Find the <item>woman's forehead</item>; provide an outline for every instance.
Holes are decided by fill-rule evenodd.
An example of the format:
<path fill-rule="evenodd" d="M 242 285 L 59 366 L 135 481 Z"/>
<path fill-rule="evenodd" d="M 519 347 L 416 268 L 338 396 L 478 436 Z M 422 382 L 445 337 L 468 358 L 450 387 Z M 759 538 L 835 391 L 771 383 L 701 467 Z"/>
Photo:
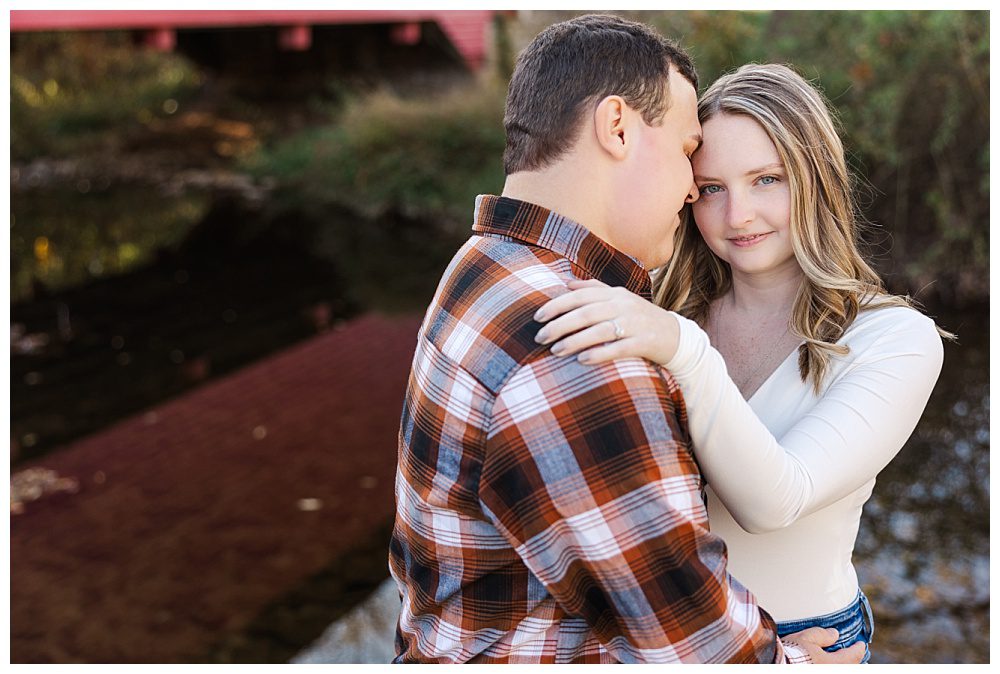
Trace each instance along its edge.
<path fill-rule="evenodd" d="M 702 123 L 703 144 L 692 158 L 696 164 L 706 165 L 725 164 L 723 168 L 734 169 L 746 169 L 748 165 L 762 166 L 766 164 L 781 163 L 777 149 L 762 126 L 752 118 L 742 115 L 719 114 Z"/>

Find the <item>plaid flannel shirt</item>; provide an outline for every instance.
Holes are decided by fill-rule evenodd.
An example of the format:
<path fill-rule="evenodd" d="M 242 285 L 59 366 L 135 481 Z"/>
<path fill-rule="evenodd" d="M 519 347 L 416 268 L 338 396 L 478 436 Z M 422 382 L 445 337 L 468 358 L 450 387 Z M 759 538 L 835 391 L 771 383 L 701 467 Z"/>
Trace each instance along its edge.
<path fill-rule="evenodd" d="M 402 415 L 396 483 L 396 517 L 388 561 L 403 598 L 396 636 L 396 662 L 775 662 L 809 660 L 795 646 L 776 640 L 772 618 L 758 608 L 752 595 L 726 573 L 726 545 L 709 531 L 700 473 L 689 450 L 683 399 L 669 373 L 641 359 L 624 359 L 596 366 L 583 365 L 574 357 L 557 357 L 533 340 L 541 326 L 532 316 L 544 302 L 565 292 L 572 278 L 593 278 L 650 297 L 650 275 L 630 257 L 607 245 L 579 224 L 533 204 L 492 196 L 478 197 L 472 236 L 447 267 L 420 330 Z"/>

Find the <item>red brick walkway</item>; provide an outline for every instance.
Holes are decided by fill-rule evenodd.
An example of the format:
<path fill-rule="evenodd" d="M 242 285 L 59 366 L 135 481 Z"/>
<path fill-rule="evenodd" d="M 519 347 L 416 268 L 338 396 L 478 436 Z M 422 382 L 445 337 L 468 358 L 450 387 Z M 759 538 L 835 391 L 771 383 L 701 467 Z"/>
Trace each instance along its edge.
<path fill-rule="evenodd" d="M 26 505 L 26 513 L 11 519 L 11 662 L 174 662 L 198 655 L 223 633 L 240 629 L 261 609 L 350 548 L 351 544 L 391 518 L 398 423 L 419 318 L 369 315 L 69 446 L 33 464 L 80 480 L 78 494 L 58 494 Z"/>

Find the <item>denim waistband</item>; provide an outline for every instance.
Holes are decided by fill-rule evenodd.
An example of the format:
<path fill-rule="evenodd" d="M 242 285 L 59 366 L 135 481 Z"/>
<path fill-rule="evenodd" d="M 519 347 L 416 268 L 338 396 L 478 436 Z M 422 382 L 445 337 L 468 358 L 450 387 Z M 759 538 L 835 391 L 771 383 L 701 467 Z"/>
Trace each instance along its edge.
<path fill-rule="evenodd" d="M 841 610 L 819 616 L 780 622 L 776 623 L 778 635 L 782 637 L 813 627 L 834 628 L 839 632 L 838 640 L 825 650 L 831 652 L 848 647 L 860 641 L 866 644 L 866 653 L 862 662 L 868 662 L 870 656 L 869 645 L 874 634 L 874 622 L 869 601 L 860 588 L 854 601 Z"/>

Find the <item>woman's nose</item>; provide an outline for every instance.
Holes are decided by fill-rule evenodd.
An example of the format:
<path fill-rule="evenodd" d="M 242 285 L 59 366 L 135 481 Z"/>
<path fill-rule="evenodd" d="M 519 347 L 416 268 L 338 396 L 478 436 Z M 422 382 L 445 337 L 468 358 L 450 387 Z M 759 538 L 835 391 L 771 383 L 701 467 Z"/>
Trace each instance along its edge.
<path fill-rule="evenodd" d="M 743 228 L 748 224 L 753 221 L 754 217 L 753 209 L 747 200 L 734 192 L 730 191 L 728 199 L 727 210 L 727 225 L 735 229 Z"/>

